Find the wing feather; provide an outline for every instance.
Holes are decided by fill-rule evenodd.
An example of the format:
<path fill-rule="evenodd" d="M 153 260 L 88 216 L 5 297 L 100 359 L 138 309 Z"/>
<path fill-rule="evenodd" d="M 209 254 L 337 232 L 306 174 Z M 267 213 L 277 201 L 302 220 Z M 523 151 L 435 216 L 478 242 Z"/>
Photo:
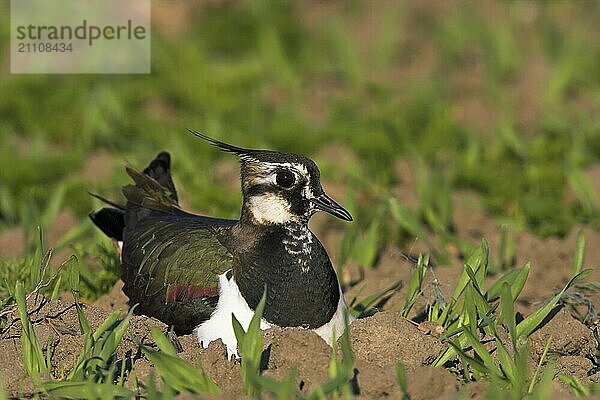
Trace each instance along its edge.
<path fill-rule="evenodd" d="M 124 242 L 122 264 L 122 278 L 125 283 L 124 291 L 130 299 L 130 304 L 140 303 L 136 312 L 155 317 L 175 327 L 178 332 L 188 332 L 204 320 L 210 317 L 218 298 L 218 281 L 217 276 L 232 268 L 233 257 L 222 241 L 236 221 L 222 222 L 220 226 L 209 226 L 204 219 L 190 214 L 175 215 L 163 213 L 157 213 L 147 216 L 132 227 L 126 226 L 124 233 Z"/>
<path fill-rule="evenodd" d="M 201 322 L 209 318 L 218 300 L 218 275 L 232 268 L 233 257 L 224 244 L 231 227 L 236 221 L 199 216 L 185 212 L 178 205 L 176 192 L 169 173 L 170 159 L 167 153 L 160 153 L 147 169 L 142 172 L 130 166 L 125 167 L 134 184 L 123 187 L 123 192 L 127 200 L 124 213 L 122 264 L 122 279 L 125 284 L 123 290 L 130 300 L 130 304 L 139 304 L 135 312 L 155 317 L 172 326 L 180 333 L 188 333 Z"/>

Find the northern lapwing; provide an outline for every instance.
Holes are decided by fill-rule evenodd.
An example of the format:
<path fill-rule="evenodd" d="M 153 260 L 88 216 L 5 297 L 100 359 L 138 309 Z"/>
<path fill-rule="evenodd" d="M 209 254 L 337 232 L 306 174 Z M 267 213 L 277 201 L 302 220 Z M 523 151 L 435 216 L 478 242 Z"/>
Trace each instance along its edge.
<path fill-rule="evenodd" d="M 192 214 L 181 209 L 170 172 L 170 155 L 166 152 L 159 153 L 143 172 L 127 165 L 126 170 L 135 183 L 122 188 L 127 205 L 103 208 L 90 214 L 92 221 L 106 234 L 118 243 L 122 261 L 121 276 L 130 305 L 139 304 L 134 312 L 158 318 L 173 327 L 177 333 L 184 334 L 193 332 L 204 347 L 216 339 L 222 339 L 230 356 L 237 353 L 237 343 L 232 325 L 232 313 L 246 329 L 262 296 L 267 293 L 261 328 L 266 329 L 273 326 L 306 328 L 315 332 L 331 345 L 345 330 L 345 313 L 352 322 L 335 271 L 324 247 L 308 226 L 309 217 L 321 210 L 346 221 L 352 221 L 350 213 L 325 193 L 320 182 L 320 170 L 311 159 L 292 153 L 241 148 L 208 137 L 198 132 L 191 132 L 224 151 L 237 155 L 240 161 L 243 201 L 240 220 L 228 220 Z"/>

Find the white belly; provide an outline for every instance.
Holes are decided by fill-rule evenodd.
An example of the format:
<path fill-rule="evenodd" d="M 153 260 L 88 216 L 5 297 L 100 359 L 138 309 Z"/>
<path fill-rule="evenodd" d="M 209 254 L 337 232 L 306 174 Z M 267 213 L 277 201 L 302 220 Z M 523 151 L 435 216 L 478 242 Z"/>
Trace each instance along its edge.
<path fill-rule="evenodd" d="M 254 313 L 241 294 L 234 278 L 228 279 L 225 273 L 218 276 L 219 284 L 219 299 L 215 310 L 209 319 L 196 327 L 193 332 L 201 344 L 205 348 L 214 340 L 221 339 L 227 348 L 228 358 L 232 355 L 238 357 L 237 348 L 237 342 L 233 328 L 232 319 L 232 313 L 246 331 Z M 340 298 L 336 312 L 330 321 L 322 326 L 313 330 L 330 345 L 341 336 L 345 328 L 344 313 L 348 313 L 349 324 L 356 319 L 349 314 L 340 288 Z M 274 326 L 263 318 L 260 325 L 261 329 L 264 330 Z"/>

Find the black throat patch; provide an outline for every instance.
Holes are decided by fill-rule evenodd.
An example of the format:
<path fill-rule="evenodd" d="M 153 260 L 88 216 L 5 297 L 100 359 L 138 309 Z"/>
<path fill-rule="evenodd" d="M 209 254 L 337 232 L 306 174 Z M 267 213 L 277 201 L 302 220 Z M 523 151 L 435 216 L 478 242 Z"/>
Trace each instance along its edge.
<path fill-rule="evenodd" d="M 318 328 L 331 320 L 337 308 L 340 296 L 337 278 L 329 258 L 321 243 L 310 231 L 305 223 L 290 223 L 268 226 L 238 226 L 233 229 L 233 239 L 237 244 L 233 250 L 234 256 L 234 276 L 241 293 L 251 308 L 255 309 L 266 287 L 266 304 L 263 317 L 272 324 L 285 327 L 302 327 L 312 329 Z M 239 247 L 240 241 L 247 244 Z"/>

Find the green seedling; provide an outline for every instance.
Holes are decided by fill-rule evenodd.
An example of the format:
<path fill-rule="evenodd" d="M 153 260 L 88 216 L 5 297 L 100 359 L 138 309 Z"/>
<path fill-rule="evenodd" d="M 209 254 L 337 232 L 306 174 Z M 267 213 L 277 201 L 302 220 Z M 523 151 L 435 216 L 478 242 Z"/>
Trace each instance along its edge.
<path fill-rule="evenodd" d="M 28 314 L 25 296 L 22 282 L 17 282 L 15 289 L 15 296 L 22 328 L 21 344 L 23 355 L 23 361 L 30 377 L 38 384 L 40 383 L 39 376 L 42 374 L 48 374 L 49 370 L 49 366 L 43 352 L 34 330 Z"/>
<path fill-rule="evenodd" d="M 403 283 L 401 280 L 397 280 L 389 286 L 381 291 L 367 296 L 359 302 L 356 296 L 350 303 L 350 313 L 357 318 L 374 315 L 378 310 L 378 305 L 384 303 L 395 293 L 402 288 Z"/>
<path fill-rule="evenodd" d="M 152 328 L 151 331 L 153 339 L 160 351 L 157 351 L 145 345 L 141 346 L 144 353 L 155 367 L 158 373 L 162 378 L 165 385 L 176 392 L 206 393 L 213 394 L 217 394 L 221 391 L 214 382 L 208 377 L 204 371 L 191 365 L 191 364 L 177 356 L 175 349 L 167 337 L 157 328 Z"/>
<path fill-rule="evenodd" d="M 128 399 L 136 397 L 136 393 L 121 386 L 114 385 L 109 381 L 103 383 L 99 383 L 91 381 L 58 381 L 44 384 L 44 394 L 51 398 L 72 399 L 104 399 L 111 398 Z"/>
<path fill-rule="evenodd" d="M 232 313 L 232 321 L 238 345 L 238 351 L 242 360 L 241 369 L 242 380 L 246 394 L 251 395 L 258 395 L 261 390 L 257 384 L 260 373 L 260 365 L 263 348 L 263 336 L 260 324 L 266 300 L 266 292 L 265 292 L 256 308 L 247 330 L 246 331 Z"/>
<path fill-rule="evenodd" d="M 406 368 L 402 362 L 399 362 L 396 367 L 396 377 L 402 392 L 402 400 L 410 400 L 410 397 L 408 389 L 408 381 L 407 377 Z"/>
<path fill-rule="evenodd" d="M 423 284 L 425 276 L 429 267 L 429 255 L 424 255 L 420 254 L 417 263 L 414 267 L 407 287 L 407 291 L 406 300 L 401 312 L 403 317 L 407 318 L 417 299 L 422 293 Z"/>

